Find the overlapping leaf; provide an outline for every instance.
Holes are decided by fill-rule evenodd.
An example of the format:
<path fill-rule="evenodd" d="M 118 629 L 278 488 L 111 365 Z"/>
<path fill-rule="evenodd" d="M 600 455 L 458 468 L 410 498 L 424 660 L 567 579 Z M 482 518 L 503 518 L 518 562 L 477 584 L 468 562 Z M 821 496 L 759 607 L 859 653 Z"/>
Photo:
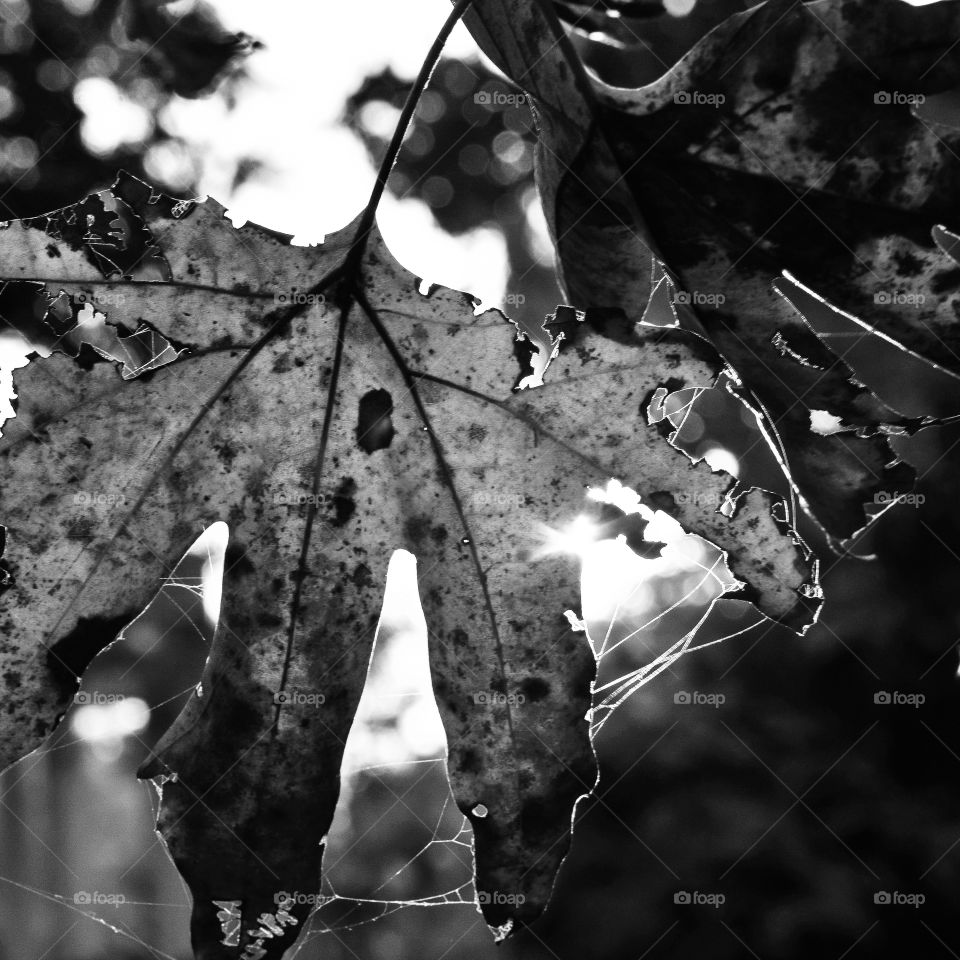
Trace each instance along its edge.
<path fill-rule="evenodd" d="M 464 19 L 486 56 L 527 91 L 535 108 L 538 136 L 535 151 L 541 201 L 558 256 L 558 269 L 571 302 L 583 307 L 602 308 L 612 303 L 639 317 L 651 289 L 650 238 L 606 135 L 597 127 L 592 90 L 588 79 L 561 26 L 545 4 L 523 0 L 485 0 L 473 3 Z"/>
<path fill-rule="evenodd" d="M 793 482 L 821 524 L 838 541 L 849 537 L 864 524 L 863 507 L 881 491 L 904 491 L 913 479 L 876 431 L 903 418 L 850 378 L 850 368 L 816 344 L 794 309 L 771 285 L 785 270 L 832 303 L 947 369 L 956 369 L 956 265 L 953 235 L 936 225 L 954 217 L 957 186 L 957 131 L 928 121 L 913 108 L 927 95 L 950 88 L 960 80 L 960 6 L 951 2 L 915 8 L 897 0 L 772 0 L 723 22 L 659 80 L 638 89 L 613 88 L 593 78 L 599 104 L 575 114 L 569 109 L 571 84 L 536 103 L 544 115 L 559 114 L 582 131 L 581 160 L 559 172 L 540 166 L 541 189 L 548 204 L 579 180 L 585 206 L 603 206 L 606 181 L 586 178 L 582 157 L 601 146 L 614 157 L 643 220 L 629 221 L 667 266 L 675 302 L 690 328 L 705 331 L 741 380 L 741 395 L 765 416 L 768 433 Z M 542 6 L 504 0 L 478 0 L 478 13 L 506 71 L 535 97 L 547 78 L 559 76 L 566 49 L 535 29 L 515 29 L 545 16 Z M 623 246 L 619 276 L 607 276 L 608 300 L 583 300 L 587 307 L 620 308 L 633 319 L 648 264 L 630 261 Z M 825 437 L 810 430 L 810 411 L 822 409 L 842 419 L 847 429 Z M 557 245 L 570 289 L 593 267 L 589 258 L 567 257 Z M 541 38 L 534 55 L 522 62 L 509 56 L 512 33 Z M 542 123 L 545 152 L 563 150 L 564 139 L 550 139 L 560 120 Z"/>
<path fill-rule="evenodd" d="M 732 520 L 719 511 L 731 479 L 682 458 L 648 422 L 647 402 L 665 382 L 676 389 L 710 380 L 714 368 L 668 331 L 593 328 L 567 307 L 550 324 L 558 349 L 542 388 L 515 390 L 536 351 L 499 312 L 476 315 L 473 298 L 441 288 L 423 295 L 374 233 L 354 281 L 342 276 L 352 226 L 317 247 L 299 247 L 255 225 L 234 229 L 215 202 L 175 202 L 123 177 L 111 191 L 43 219 L 12 223 L 0 235 L 0 266 L 17 309 L 4 318 L 18 329 L 54 328 L 81 297 L 99 304 L 112 326 L 165 338 L 178 359 L 126 380 L 103 356 L 69 350 L 32 363 L 15 377 L 20 403 L 0 442 L 0 489 L 9 579 L 2 597 L 5 763 L 36 745 L 66 706 L 75 672 L 144 606 L 202 527 L 224 519 L 230 526 L 221 623 L 201 686 L 143 771 L 164 780 L 160 827 L 194 895 L 193 942 L 200 957 L 283 953 L 307 914 L 303 903 L 277 903 L 279 891 L 317 891 L 323 843 L 336 804 L 340 758 L 368 664 L 390 551 L 404 547 L 416 554 L 437 699 L 447 728 L 454 795 L 474 827 L 477 883 L 487 922 L 504 931 L 541 913 L 568 845 L 572 805 L 594 784 L 595 767 L 585 721 L 595 664 L 586 642 L 563 614 L 579 604 L 575 558 L 543 551 L 542 527 L 570 520 L 581 510 L 585 488 L 618 476 L 726 551 L 732 568 L 767 614 L 799 627 L 815 613 L 809 565 L 771 517 L 769 498 L 756 490 L 742 497 Z"/>

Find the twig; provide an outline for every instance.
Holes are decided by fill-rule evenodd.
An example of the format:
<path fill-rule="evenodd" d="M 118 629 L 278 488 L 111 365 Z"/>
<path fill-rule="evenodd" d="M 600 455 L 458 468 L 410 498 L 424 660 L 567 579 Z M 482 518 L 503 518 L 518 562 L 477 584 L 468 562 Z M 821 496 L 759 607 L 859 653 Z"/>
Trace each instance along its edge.
<path fill-rule="evenodd" d="M 348 284 L 353 282 L 371 230 L 379 203 L 385 189 L 390 172 L 397 159 L 406 133 L 423 92 L 438 62 L 447 39 L 473 0 L 457 0 L 426 56 L 415 82 L 407 97 L 387 151 L 381 163 L 371 195 L 361 217 L 358 228 L 344 263 L 344 275 Z"/>

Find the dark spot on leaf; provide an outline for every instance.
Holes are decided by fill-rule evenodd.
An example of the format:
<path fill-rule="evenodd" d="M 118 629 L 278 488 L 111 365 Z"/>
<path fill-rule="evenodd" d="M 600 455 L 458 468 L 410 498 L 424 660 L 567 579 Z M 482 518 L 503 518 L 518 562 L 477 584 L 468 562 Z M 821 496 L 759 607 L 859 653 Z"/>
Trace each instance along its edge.
<path fill-rule="evenodd" d="M 549 695 L 551 689 L 549 684 L 539 677 L 528 677 L 520 684 L 520 690 L 527 701 L 534 703 L 541 701 Z"/>
<path fill-rule="evenodd" d="M 923 265 L 919 258 L 909 252 L 898 252 L 894 254 L 894 260 L 897 266 L 898 274 L 903 277 L 914 277 L 919 275 L 923 269 Z"/>
<path fill-rule="evenodd" d="M 431 528 L 430 519 L 420 516 L 410 516 L 405 523 L 405 532 L 408 539 L 415 543 L 422 543 L 430 533 Z"/>
<path fill-rule="evenodd" d="M 332 499 L 332 503 L 335 515 L 333 522 L 335 526 L 341 527 L 348 523 L 356 511 L 354 496 L 357 491 L 357 485 L 352 478 L 347 477 L 343 479 Z"/>
<path fill-rule="evenodd" d="M 582 365 L 586 365 L 588 363 L 597 359 L 597 354 L 593 352 L 589 349 L 581 346 L 576 347 L 576 353 Z"/>
<path fill-rule="evenodd" d="M 228 468 L 231 468 L 236 457 L 237 451 L 234 445 L 228 441 L 212 445 L 219 457 Z"/>
<path fill-rule="evenodd" d="M 389 447 L 396 432 L 392 422 L 393 405 L 390 393 L 385 389 L 370 390 L 361 398 L 358 411 L 357 442 L 366 453 L 371 454 L 375 451 Z"/>
<path fill-rule="evenodd" d="M 467 748 L 460 754 L 460 769 L 465 772 L 474 774 L 479 773 L 483 766 L 482 757 L 474 748 Z"/>
<path fill-rule="evenodd" d="M 225 564 L 224 568 L 225 574 L 244 576 L 252 574 L 256 569 L 248 557 L 245 547 L 240 544 L 232 543 L 227 546 L 225 553 Z"/>
<path fill-rule="evenodd" d="M 358 586 L 364 588 L 370 587 L 373 582 L 373 577 L 370 569 L 365 563 L 360 563 L 354 569 L 352 576 L 353 583 Z"/>

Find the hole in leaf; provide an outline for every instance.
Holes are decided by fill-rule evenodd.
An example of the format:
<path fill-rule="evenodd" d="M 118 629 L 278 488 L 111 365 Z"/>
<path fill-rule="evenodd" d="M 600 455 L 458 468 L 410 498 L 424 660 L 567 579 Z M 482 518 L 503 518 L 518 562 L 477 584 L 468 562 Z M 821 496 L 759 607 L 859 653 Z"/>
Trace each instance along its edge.
<path fill-rule="evenodd" d="M 370 390 L 361 398 L 358 411 L 357 442 L 362 449 L 370 455 L 375 451 L 389 447 L 396 432 L 392 422 L 393 405 L 390 393 L 385 389 Z"/>

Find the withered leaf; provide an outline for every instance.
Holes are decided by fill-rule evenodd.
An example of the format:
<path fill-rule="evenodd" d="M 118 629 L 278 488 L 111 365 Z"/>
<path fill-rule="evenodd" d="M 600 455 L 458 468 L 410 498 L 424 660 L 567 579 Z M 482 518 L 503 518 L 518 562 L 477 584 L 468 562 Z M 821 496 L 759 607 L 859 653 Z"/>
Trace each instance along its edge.
<path fill-rule="evenodd" d="M 453 794 L 474 828 L 477 888 L 492 895 L 481 898 L 485 919 L 502 933 L 540 915 L 568 846 L 573 804 L 595 784 L 596 771 L 586 720 L 595 665 L 588 643 L 564 615 L 580 605 L 577 559 L 544 549 L 542 530 L 572 520 L 583 507 L 585 489 L 618 477 L 727 552 L 730 565 L 764 613 L 800 629 L 816 614 L 814 574 L 803 550 L 773 520 L 767 494 L 747 491 L 731 519 L 718 511 L 733 480 L 680 456 L 648 421 L 649 400 L 663 392 L 710 382 L 713 358 L 676 341 L 679 334 L 622 324 L 599 331 L 567 307 L 546 324 L 556 349 L 543 386 L 516 390 L 537 351 L 499 311 L 476 315 L 473 297 L 443 288 L 423 293 L 373 232 L 355 279 L 343 275 L 355 225 L 307 248 L 253 224 L 234 229 L 216 201 L 175 201 L 124 175 L 110 191 L 41 220 L 14 222 L 0 233 L 0 269 L 9 286 L 33 291 L 6 322 L 36 332 L 38 283 L 47 304 L 72 303 L 82 290 L 97 298 L 110 324 L 161 336 L 174 360 L 125 379 L 111 362 L 82 363 L 71 348 L 33 362 L 15 376 L 20 405 L 0 440 L 0 486 L 9 582 L 2 596 L 3 760 L 9 763 L 47 735 L 76 685 L 71 676 L 142 609 L 201 529 L 223 519 L 230 527 L 221 621 L 201 685 L 141 773 L 163 781 L 160 828 L 194 896 L 192 935 L 197 956 L 282 955 L 310 911 L 303 902 L 278 903 L 278 892 L 319 890 L 322 844 L 336 805 L 341 754 L 367 670 L 390 552 L 404 547 L 416 555 L 436 693 L 446 729 Z"/>
<path fill-rule="evenodd" d="M 851 378 L 848 366 L 834 357 L 827 365 L 798 363 L 796 353 L 778 346 L 804 342 L 805 325 L 772 283 L 786 271 L 821 297 L 946 369 L 957 372 L 957 270 L 955 237 L 947 230 L 957 205 L 958 130 L 926 119 L 919 109 L 925 96 L 955 87 L 960 79 L 960 7 L 946 3 L 915 7 L 896 0 L 771 0 L 723 22 L 659 79 L 636 89 L 615 88 L 592 76 L 595 103 L 587 121 L 578 120 L 588 154 L 592 136 L 612 152 L 642 218 L 631 224 L 666 265 L 681 324 L 706 334 L 739 378 L 741 396 L 764 416 L 772 444 L 809 509 L 835 541 L 845 541 L 864 525 L 864 508 L 880 491 L 899 492 L 912 484 L 912 470 L 897 462 L 882 433 L 884 423 L 904 426 L 901 415 Z M 523 34 L 537 49 L 526 61 L 499 60 L 513 79 L 533 94 L 539 111 L 574 119 L 563 96 L 536 98 L 547 77 L 560 75 L 566 49 L 532 28 Z M 635 320 L 648 266 L 607 252 L 603 262 L 621 270 L 606 281 L 610 299 L 582 301 L 583 307 L 621 309 Z M 510 50 L 509 32 L 526 5 L 506 0 L 476 0 L 487 33 L 502 52 Z M 591 181 L 579 168 L 557 171 L 544 164 L 539 171 L 544 198 L 563 195 L 566 181 L 579 178 L 588 195 L 583 207 L 604 205 L 604 180 Z M 845 429 L 825 436 L 810 430 L 810 410 L 823 410 L 840 419 Z M 558 244 L 568 285 L 594 266 L 589 257 L 567 258 Z M 543 150 L 563 150 L 564 139 L 549 140 L 558 120 L 542 123 Z"/>

